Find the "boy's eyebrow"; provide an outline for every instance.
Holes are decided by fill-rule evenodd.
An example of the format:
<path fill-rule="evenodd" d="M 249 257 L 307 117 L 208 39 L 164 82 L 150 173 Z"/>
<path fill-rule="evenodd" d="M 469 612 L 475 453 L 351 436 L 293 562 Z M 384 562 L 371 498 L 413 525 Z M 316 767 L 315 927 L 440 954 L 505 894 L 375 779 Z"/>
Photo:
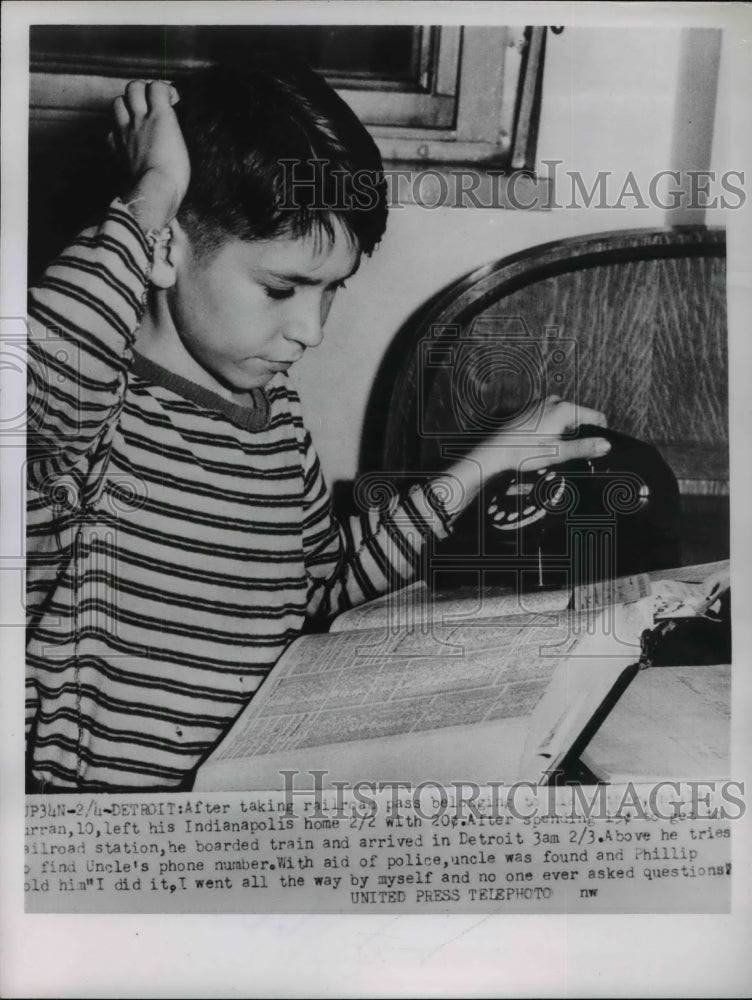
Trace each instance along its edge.
<path fill-rule="evenodd" d="M 315 286 L 321 284 L 320 280 L 304 275 L 293 272 L 278 271 L 270 268 L 265 268 L 266 272 L 270 275 L 279 280 L 301 285 L 306 286 Z M 361 258 L 358 254 L 355 264 L 348 274 L 340 280 L 344 281 L 352 277 L 358 270 L 360 266 Z"/>

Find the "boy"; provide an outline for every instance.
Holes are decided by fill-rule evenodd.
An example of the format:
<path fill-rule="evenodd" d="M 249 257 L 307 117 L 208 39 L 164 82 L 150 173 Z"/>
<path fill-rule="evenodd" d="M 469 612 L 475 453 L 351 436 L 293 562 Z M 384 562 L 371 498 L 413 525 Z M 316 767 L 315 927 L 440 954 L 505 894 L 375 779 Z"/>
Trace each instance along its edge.
<path fill-rule="evenodd" d="M 502 434 L 441 477 L 437 489 L 414 488 L 401 502 L 341 525 L 331 518 L 330 499 L 286 369 L 319 342 L 335 292 L 379 242 L 387 220 L 380 154 L 360 122 L 324 81 L 309 70 L 259 57 L 247 73 L 212 70 L 187 81 L 179 96 L 167 83 L 134 81 L 114 106 L 117 140 L 131 169 L 131 190 L 50 267 L 31 296 L 28 570 L 27 736 L 31 791 L 187 788 L 193 768 L 216 744 L 309 617 L 332 614 L 414 578 L 425 539 L 446 534 L 452 517 L 478 492 L 482 477 L 513 468 L 529 453 L 550 464 L 553 445 L 560 461 L 608 450 L 601 439 L 561 442 L 560 435 L 579 422 L 604 423 L 602 415 L 549 399 L 529 449 L 511 448 Z M 342 180 L 370 177 L 366 198 L 342 199 Z M 300 183 L 313 159 L 315 184 Z"/>

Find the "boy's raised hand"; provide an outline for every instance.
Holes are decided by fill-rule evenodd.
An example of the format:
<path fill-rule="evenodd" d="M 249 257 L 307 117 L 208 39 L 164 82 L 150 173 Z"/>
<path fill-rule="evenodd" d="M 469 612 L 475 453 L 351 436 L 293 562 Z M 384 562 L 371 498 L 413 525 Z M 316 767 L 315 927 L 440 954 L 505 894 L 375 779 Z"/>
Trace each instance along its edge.
<path fill-rule="evenodd" d="M 136 81 L 129 82 L 124 94 L 116 99 L 113 105 L 115 124 L 114 135 L 115 143 L 125 158 L 133 183 L 131 190 L 126 198 L 133 213 L 144 229 L 163 229 L 175 216 L 185 195 L 190 177 L 190 164 L 187 150 L 173 106 L 179 99 L 177 92 L 171 84 L 163 81 Z"/>

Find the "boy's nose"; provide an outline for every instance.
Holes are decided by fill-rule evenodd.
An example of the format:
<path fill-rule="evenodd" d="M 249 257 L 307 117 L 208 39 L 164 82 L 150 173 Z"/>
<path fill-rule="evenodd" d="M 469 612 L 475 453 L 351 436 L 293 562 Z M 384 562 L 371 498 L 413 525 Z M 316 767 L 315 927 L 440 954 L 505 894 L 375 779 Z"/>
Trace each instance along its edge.
<path fill-rule="evenodd" d="M 307 310 L 305 313 L 290 317 L 285 330 L 285 335 L 287 339 L 297 342 L 306 348 L 319 346 L 323 338 L 323 324 L 318 310 Z"/>

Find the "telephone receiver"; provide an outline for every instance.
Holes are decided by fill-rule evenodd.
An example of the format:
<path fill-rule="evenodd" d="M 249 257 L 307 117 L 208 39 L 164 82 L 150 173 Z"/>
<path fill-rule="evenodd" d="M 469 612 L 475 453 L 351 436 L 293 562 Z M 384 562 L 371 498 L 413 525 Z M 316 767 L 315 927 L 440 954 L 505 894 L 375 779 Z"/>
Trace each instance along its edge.
<path fill-rule="evenodd" d="M 655 447 L 623 433 L 594 425 L 581 425 L 572 438 L 598 437 L 608 440 L 612 449 L 605 455 L 589 459 L 576 459 L 539 469 L 503 474 L 488 481 L 476 500 L 456 521 L 450 538 L 436 548 L 433 571 L 442 563 L 439 585 L 451 585 L 452 566 L 459 573 L 473 569 L 494 570 L 495 582 L 510 584 L 498 574 L 512 574 L 521 589 L 567 586 L 609 577 L 681 565 L 679 538 L 679 493 L 675 475 Z"/>

